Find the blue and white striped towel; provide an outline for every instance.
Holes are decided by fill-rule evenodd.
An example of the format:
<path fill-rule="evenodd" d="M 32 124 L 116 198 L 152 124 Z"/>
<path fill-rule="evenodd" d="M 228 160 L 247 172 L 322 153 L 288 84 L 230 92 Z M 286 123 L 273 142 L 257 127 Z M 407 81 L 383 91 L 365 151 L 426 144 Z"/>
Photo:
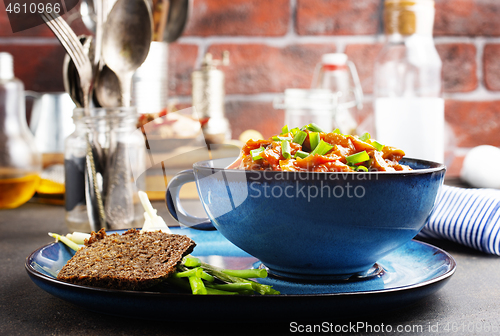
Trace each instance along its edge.
<path fill-rule="evenodd" d="M 438 197 L 437 203 L 424 228 L 419 235 L 425 237 L 442 239 L 444 238 L 479 250 L 487 253 L 500 255 L 500 190 L 492 189 L 467 189 L 448 186 L 444 185 Z"/>

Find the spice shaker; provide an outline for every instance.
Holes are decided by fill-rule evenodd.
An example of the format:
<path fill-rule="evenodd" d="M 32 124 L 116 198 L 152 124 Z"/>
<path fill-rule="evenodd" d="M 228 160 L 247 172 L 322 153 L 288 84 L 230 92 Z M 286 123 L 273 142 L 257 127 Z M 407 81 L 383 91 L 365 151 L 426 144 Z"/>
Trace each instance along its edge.
<path fill-rule="evenodd" d="M 231 133 L 229 123 L 225 116 L 224 100 L 225 96 L 224 83 L 225 79 L 224 72 L 216 67 L 229 64 L 229 51 L 224 51 L 221 60 L 214 60 L 211 53 L 207 53 L 204 57 L 201 68 L 192 73 L 192 103 L 195 108 L 202 126 L 206 142 L 210 144 L 222 143 L 231 138 Z"/>

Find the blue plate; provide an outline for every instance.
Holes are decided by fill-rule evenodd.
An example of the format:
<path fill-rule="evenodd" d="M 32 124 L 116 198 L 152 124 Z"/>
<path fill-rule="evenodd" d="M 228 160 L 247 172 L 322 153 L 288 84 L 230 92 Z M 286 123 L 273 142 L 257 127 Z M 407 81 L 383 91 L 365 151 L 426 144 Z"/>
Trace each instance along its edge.
<path fill-rule="evenodd" d="M 71 257 L 73 252 L 61 243 L 51 243 L 36 250 L 27 258 L 25 267 L 31 279 L 42 289 L 55 296 L 79 306 L 96 312 L 126 317 L 166 320 L 191 319 L 195 312 L 198 320 L 248 320 L 258 312 L 259 319 L 284 319 L 289 320 L 295 317 L 302 319 L 379 313 L 385 310 L 394 310 L 411 304 L 437 291 L 455 272 L 456 264 L 453 258 L 446 252 L 429 244 L 413 240 L 377 262 L 379 269 L 375 274 L 364 279 L 351 279 L 347 281 L 288 281 L 284 279 L 272 277 L 260 280 L 281 291 L 282 295 L 262 296 L 258 295 L 210 296 L 201 296 L 179 293 L 168 293 L 148 291 L 136 291 L 114 290 L 70 284 L 56 279 L 56 274 Z M 216 231 L 200 231 L 183 228 L 172 228 L 173 233 L 186 234 L 198 244 L 192 254 L 214 265 L 226 268 L 240 269 L 263 266 L 260 262 L 232 244 Z"/>

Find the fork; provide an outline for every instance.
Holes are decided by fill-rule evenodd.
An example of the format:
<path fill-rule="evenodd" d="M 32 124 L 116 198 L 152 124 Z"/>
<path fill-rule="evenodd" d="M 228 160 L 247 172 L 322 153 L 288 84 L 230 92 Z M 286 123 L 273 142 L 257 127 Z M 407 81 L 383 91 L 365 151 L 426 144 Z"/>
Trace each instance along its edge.
<path fill-rule="evenodd" d="M 53 13 L 41 13 L 41 17 L 58 39 L 74 63 L 79 75 L 80 83 L 83 93 L 83 103 L 86 117 L 90 117 L 90 97 L 92 88 L 93 78 L 92 64 L 79 39 L 69 25 L 63 20 L 61 16 L 57 16 Z M 89 133 L 87 133 L 87 150 L 86 154 L 87 158 L 86 162 L 87 166 L 85 177 L 87 205 L 91 229 L 97 232 L 101 228 L 106 227 L 106 221 L 102 196 L 97 179 L 97 170 L 95 161 L 94 150 L 97 156 L 97 159 L 102 158 L 102 151 L 97 140 L 92 144 Z"/>
<path fill-rule="evenodd" d="M 88 56 L 85 52 L 79 39 L 69 25 L 63 20 L 61 16 L 57 16 L 53 13 L 42 13 L 41 17 L 56 36 L 74 63 L 80 78 L 80 84 L 84 93 L 83 104 L 86 111 L 88 111 L 93 80 L 92 68 L 92 64 Z"/>

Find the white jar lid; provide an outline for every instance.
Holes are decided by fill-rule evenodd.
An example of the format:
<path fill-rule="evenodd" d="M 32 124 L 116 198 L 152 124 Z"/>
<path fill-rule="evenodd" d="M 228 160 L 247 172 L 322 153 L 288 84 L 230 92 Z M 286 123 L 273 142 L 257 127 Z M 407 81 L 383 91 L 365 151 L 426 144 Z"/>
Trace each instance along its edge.
<path fill-rule="evenodd" d="M 329 53 L 322 55 L 322 57 L 321 62 L 324 64 L 341 66 L 346 64 L 348 59 L 347 55 L 343 53 Z"/>

